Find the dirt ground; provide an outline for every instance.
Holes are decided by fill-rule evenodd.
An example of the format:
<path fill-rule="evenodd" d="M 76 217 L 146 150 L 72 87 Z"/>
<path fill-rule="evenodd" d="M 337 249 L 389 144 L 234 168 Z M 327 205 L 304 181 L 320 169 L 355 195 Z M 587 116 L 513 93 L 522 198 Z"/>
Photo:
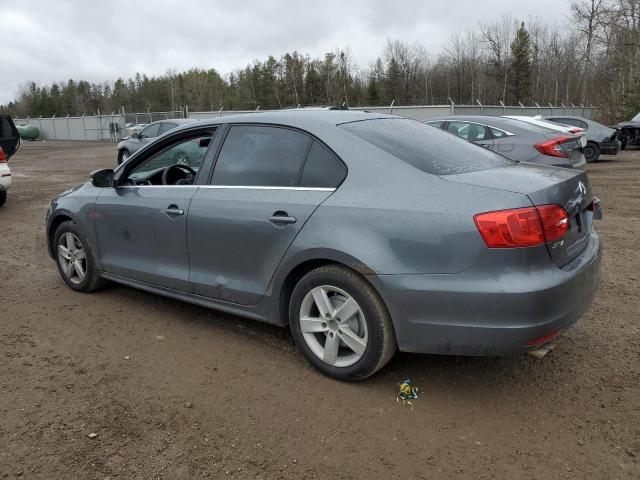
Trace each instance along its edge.
<path fill-rule="evenodd" d="M 113 144 L 26 143 L 11 161 L 14 185 L 0 214 L 0 478 L 71 479 L 275 478 L 388 479 L 490 478 L 575 479 L 640 478 L 640 150 L 627 151 L 588 167 L 595 192 L 603 201 L 604 219 L 596 225 L 605 244 L 602 285 L 594 305 L 546 358 L 472 358 L 398 354 L 379 374 L 361 384 L 346 384 L 328 379 L 311 368 L 296 350 L 288 331 L 115 285 L 93 294 L 77 294 L 65 286 L 45 251 L 44 216 L 48 200 L 68 187 L 86 180 L 89 170 L 115 165 Z M 413 409 L 395 403 L 396 383 L 409 376 L 422 392 Z"/>

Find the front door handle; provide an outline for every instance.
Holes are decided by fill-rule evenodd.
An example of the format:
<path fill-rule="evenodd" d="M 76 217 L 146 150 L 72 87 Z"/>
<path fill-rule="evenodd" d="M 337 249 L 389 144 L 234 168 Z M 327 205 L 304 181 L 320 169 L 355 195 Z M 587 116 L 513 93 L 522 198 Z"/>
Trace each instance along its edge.
<path fill-rule="evenodd" d="M 296 217 L 289 216 L 287 212 L 281 211 L 276 211 L 270 218 L 269 216 L 269 221 L 277 225 L 281 225 L 292 224 L 296 223 L 297 221 Z"/>
<path fill-rule="evenodd" d="M 184 210 L 179 208 L 177 205 L 171 205 L 166 209 L 165 210 L 165 214 L 171 218 L 174 218 L 178 216 L 184 215 Z"/>

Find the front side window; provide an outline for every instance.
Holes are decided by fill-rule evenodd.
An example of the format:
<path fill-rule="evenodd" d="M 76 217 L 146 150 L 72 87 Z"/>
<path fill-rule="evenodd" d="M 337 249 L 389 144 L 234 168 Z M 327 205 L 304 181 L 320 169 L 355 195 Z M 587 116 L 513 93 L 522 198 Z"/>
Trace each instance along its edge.
<path fill-rule="evenodd" d="M 307 157 L 302 174 L 300 182 L 300 187 L 327 188 L 337 188 L 343 181 L 347 173 L 346 165 L 332 152 L 318 141 L 314 141 Z"/>
<path fill-rule="evenodd" d="M 447 175 L 501 167 L 515 163 L 476 144 L 462 140 L 448 134 L 442 130 L 431 127 L 421 122 L 407 119 L 375 119 L 345 123 L 339 126 L 365 141 L 425 172 L 436 175 Z"/>
<path fill-rule="evenodd" d="M 212 184 L 217 185 L 248 186 L 296 186 L 300 169 L 308 151 L 311 140 L 307 135 L 287 128 L 264 126 L 237 125 L 231 126 L 218 157 L 214 170 Z"/>
<path fill-rule="evenodd" d="M 155 153 L 136 167 L 129 175 L 129 179 L 136 180 L 142 178 L 146 178 L 155 172 L 159 173 L 163 170 L 174 165 L 185 166 L 197 173 L 203 161 L 213 134 L 209 133 L 187 138 L 183 138 L 159 152 Z"/>
<path fill-rule="evenodd" d="M 159 133 L 160 124 L 153 124 L 144 128 L 140 133 L 140 137 L 144 137 L 151 138 L 158 137 Z"/>

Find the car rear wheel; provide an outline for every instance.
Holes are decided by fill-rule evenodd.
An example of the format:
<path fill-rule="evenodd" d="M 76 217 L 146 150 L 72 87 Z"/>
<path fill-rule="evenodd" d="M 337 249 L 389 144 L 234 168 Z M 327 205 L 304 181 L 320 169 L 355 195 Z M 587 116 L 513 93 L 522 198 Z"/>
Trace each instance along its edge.
<path fill-rule="evenodd" d="M 589 141 L 585 147 L 584 146 L 583 152 L 585 159 L 588 163 L 592 163 L 597 161 L 600 155 L 600 149 L 598 145 Z"/>
<path fill-rule="evenodd" d="M 118 164 L 120 164 L 124 162 L 128 159 L 130 155 L 129 151 L 125 149 L 121 149 L 118 154 Z"/>
<path fill-rule="evenodd" d="M 337 265 L 328 265 L 316 269 L 306 274 L 295 287 L 291 299 L 289 311 L 291 330 L 297 345 L 309 362 L 323 373 L 333 378 L 346 381 L 359 381 L 371 376 L 389 361 L 397 348 L 394 330 L 389 314 L 382 300 L 372 287 L 358 274 L 347 268 Z"/>
<path fill-rule="evenodd" d="M 105 280 L 101 278 L 97 269 L 95 256 L 84 234 L 74 222 L 68 221 L 61 224 L 56 231 L 54 237 L 54 252 L 56 261 L 60 274 L 67 285 L 74 290 L 82 292 L 90 292 L 99 289 L 105 284 Z"/>

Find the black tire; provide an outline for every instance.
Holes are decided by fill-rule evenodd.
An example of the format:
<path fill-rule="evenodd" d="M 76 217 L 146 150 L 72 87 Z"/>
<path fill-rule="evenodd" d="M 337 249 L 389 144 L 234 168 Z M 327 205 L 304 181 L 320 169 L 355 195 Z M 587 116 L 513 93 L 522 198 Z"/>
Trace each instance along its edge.
<path fill-rule="evenodd" d="M 622 143 L 621 141 L 621 150 L 625 150 L 627 145 L 627 143 L 623 141 Z"/>
<path fill-rule="evenodd" d="M 290 325 L 293 337 L 298 347 L 309 362 L 320 371 L 326 375 L 335 379 L 352 382 L 364 380 L 372 375 L 384 366 L 393 356 L 397 348 L 395 333 L 389 313 L 382 299 L 367 281 L 357 273 L 345 267 L 333 264 L 320 267 L 311 271 L 302 277 L 293 290 L 289 307 L 289 315 Z M 368 338 L 366 347 L 360 359 L 355 363 L 349 366 L 339 367 L 326 363 L 312 351 L 302 333 L 300 322 L 300 308 L 305 297 L 312 289 L 324 285 L 329 285 L 337 287 L 345 292 L 355 300 L 362 311 L 368 332 Z"/>
<path fill-rule="evenodd" d="M 106 280 L 101 277 L 96 267 L 97 264 L 95 255 L 84 233 L 77 224 L 71 221 L 66 221 L 59 226 L 55 232 L 53 241 L 54 257 L 61 277 L 70 288 L 76 291 L 87 293 L 100 289 L 106 284 Z M 76 237 L 85 253 L 85 275 L 83 280 L 76 282 L 69 278 L 65 271 L 60 259 L 59 248 L 63 235 L 69 232 Z"/>
<path fill-rule="evenodd" d="M 120 165 L 124 161 L 130 156 L 130 152 L 126 149 L 122 148 L 124 149 L 119 150 L 118 153 L 118 165 Z"/>
<path fill-rule="evenodd" d="M 588 142 L 586 147 L 582 150 L 585 157 L 586 163 L 592 163 L 596 162 L 599 158 L 600 154 L 600 150 L 599 145 L 593 142 Z"/>
<path fill-rule="evenodd" d="M 4 188 L 0 188 L 0 207 L 1 207 L 5 204 L 7 196 L 7 194 Z"/>

